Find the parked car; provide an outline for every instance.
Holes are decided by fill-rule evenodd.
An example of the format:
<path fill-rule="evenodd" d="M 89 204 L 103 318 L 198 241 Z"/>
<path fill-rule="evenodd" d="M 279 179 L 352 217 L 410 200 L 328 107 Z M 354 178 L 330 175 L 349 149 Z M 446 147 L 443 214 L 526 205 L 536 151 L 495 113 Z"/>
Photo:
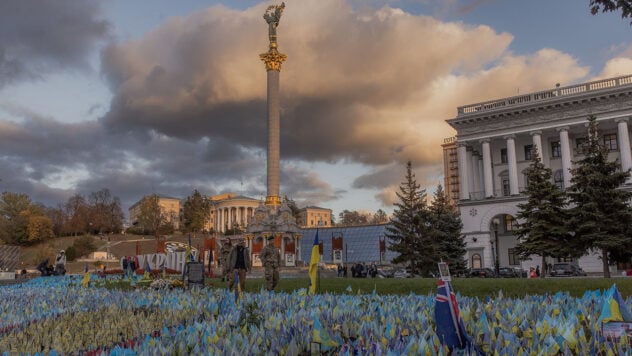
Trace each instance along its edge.
<path fill-rule="evenodd" d="M 554 276 L 587 276 L 586 272 L 584 271 L 575 263 L 564 262 L 562 263 L 558 263 L 554 264 L 549 275 Z"/>
<path fill-rule="evenodd" d="M 412 278 L 412 274 L 406 270 L 404 269 L 398 269 L 393 273 L 393 277 L 396 278 Z"/>
<path fill-rule="evenodd" d="M 394 276 L 394 269 L 389 267 L 380 267 L 379 269 L 378 267 L 377 274 L 378 278 L 393 278 Z"/>
<path fill-rule="evenodd" d="M 517 267 L 513 267 L 514 270 L 517 275 L 517 277 L 522 278 L 527 278 L 528 276 L 528 275 L 527 271 L 522 269 L 523 268 Z"/>
<path fill-rule="evenodd" d="M 515 278 L 520 277 L 520 275 L 514 268 L 510 267 L 502 267 L 500 268 L 499 269 L 499 277 L 506 278 Z"/>
<path fill-rule="evenodd" d="M 491 278 L 495 277 L 495 273 L 492 269 L 488 268 L 479 268 L 475 269 L 472 269 L 468 272 L 467 277 L 470 278 L 474 277 L 483 278 Z"/>

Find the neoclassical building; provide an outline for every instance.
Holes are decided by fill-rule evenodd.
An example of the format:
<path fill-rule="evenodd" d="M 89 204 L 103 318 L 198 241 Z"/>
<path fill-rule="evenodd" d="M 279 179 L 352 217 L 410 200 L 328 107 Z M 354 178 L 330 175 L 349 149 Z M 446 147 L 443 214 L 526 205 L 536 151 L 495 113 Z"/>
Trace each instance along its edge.
<path fill-rule="evenodd" d="M 301 228 L 314 227 L 331 227 L 332 210 L 330 209 L 313 206 L 308 206 L 299 210 L 297 218 L 297 223 Z"/>
<path fill-rule="evenodd" d="M 236 227 L 238 227 L 243 230 L 251 221 L 254 215 L 254 211 L 259 205 L 260 201 L 255 199 L 230 193 L 227 193 L 209 197 L 211 201 L 210 222 L 209 230 L 211 229 L 223 233 Z"/>
<path fill-rule="evenodd" d="M 517 238 L 512 232 L 516 225 L 517 204 L 524 202 L 526 198 L 523 192 L 527 184 L 524 171 L 530 165 L 532 152 L 537 147 L 544 164 L 553 170 L 553 182 L 561 188 L 569 187 L 574 163 L 582 158 L 581 147 L 588 137 L 587 120 L 590 115 L 596 116 L 600 138 L 609 151 L 609 158 L 619 162 L 623 171 L 632 168 L 629 119 L 632 115 L 632 75 L 628 75 L 575 85 L 547 90 L 458 107 L 457 116 L 446 121 L 457 131 L 457 145 L 459 196 L 459 207 L 466 237 L 468 264 L 472 267 L 518 266 L 525 268 L 539 264 L 541 260 L 519 261 L 513 253 Z M 602 268 L 599 254 L 591 254 L 583 257 L 578 261 L 581 267 L 588 272 L 600 272 Z M 632 189 L 629 181 L 623 189 Z"/>

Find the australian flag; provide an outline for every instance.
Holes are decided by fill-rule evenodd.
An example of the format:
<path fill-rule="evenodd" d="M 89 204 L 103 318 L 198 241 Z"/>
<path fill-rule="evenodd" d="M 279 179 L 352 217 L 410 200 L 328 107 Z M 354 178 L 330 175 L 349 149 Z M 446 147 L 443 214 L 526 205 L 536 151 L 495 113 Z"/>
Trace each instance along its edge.
<path fill-rule="evenodd" d="M 450 351 L 459 350 L 463 350 L 470 355 L 486 355 L 474 343 L 466 332 L 464 324 L 459 314 L 459 310 L 455 295 L 452 289 L 449 281 L 439 280 L 438 284 L 438 288 L 435 305 L 435 313 L 436 333 L 442 344 L 448 347 Z"/>

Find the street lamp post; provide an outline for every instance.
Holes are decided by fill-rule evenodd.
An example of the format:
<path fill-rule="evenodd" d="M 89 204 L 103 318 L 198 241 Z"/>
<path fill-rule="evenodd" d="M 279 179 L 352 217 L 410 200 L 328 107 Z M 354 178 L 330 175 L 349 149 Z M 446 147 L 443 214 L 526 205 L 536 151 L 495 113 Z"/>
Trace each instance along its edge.
<path fill-rule="evenodd" d="M 494 239 L 495 239 L 494 243 L 492 246 L 492 251 L 494 255 L 495 273 L 497 277 L 499 274 L 499 253 L 500 253 L 499 249 L 499 245 L 498 230 L 500 222 L 501 221 L 497 218 L 492 219 L 492 223 L 494 231 Z M 494 247 L 493 245 L 495 245 L 495 254 L 494 251 Z"/>

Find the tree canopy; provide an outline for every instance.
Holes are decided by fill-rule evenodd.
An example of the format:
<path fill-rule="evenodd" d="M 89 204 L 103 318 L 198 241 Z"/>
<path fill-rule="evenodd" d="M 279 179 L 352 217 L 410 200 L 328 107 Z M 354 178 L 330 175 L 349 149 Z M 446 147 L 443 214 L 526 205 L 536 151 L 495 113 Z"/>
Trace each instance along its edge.
<path fill-rule="evenodd" d="M 571 170 L 573 176 L 567 193 L 572 204 L 570 211 L 570 217 L 567 222 L 568 229 L 574 233 L 574 240 L 579 244 L 581 251 L 585 253 L 591 250 L 599 250 L 602 255 L 604 277 L 609 277 L 609 260 L 618 255 L 620 251 L 630 251 L 632 247 L 632 238 L 630 234 L 630 226 L 632 222 L 632 210 L 628 204 L 632 197 L 632 193 L 620 188 L 630 175 L 630 171 L 624 172 L 620 171 L 618 162 L 609 160 L 607 148 L 599 141 L 595 117 L 590 117 L 588 121 L 589 127 L 589 136 L 584 151 L 584 158 L 576 162 L 576 167 Z"/>

